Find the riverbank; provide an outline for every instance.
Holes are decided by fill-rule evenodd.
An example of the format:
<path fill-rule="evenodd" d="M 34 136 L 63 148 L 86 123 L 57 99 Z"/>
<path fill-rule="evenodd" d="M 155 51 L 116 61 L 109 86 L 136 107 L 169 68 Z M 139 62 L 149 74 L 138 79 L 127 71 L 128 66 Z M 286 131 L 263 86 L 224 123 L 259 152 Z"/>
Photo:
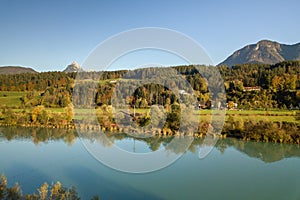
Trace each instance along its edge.
<path fill-rule="evenodd" d="M 233 118 L 229 118 L 225 123 L 222 130 L 221 134 L 215 134 L 210 136 L 222 138 L 230 137 L 248 141 L 266 142 L 281 143 L 296 144 L 300 144 L 300 125 L 295 123 L 289 122 L 271 122 L 266 120 L 262 121 L 255 122 L 250 120 L 234 120 Z M 68 130 L 91 131 L 95 132 L 100 131 L 106 132 L 110 134 L 116 134 L 116 135 L 134 131 L 134 129 L 120 128 L 116 125 L 107 127 L 96 124 L 86 124 L 77 122 L 78 126 L 73 123 L 63 126 L 46 126 L 35 124 L 28 125 L 12 124 L 14 125 L 6 124 L 1 124 L 0 126 L 23 127 L 27 127 L 56 128 Z M 201 138 L 205 137 L 207 132 L 209 128 L 214 129 L 214 127 L 208 122 L 203 122 L 203 121 L 199 123 L 197 131 L 192 133 L 182 133 L 178 131 L 173 131 L 169 129 L 153 129 L 152 132 L 142 133 L 138 134 L 144 134 L 152 137 L 156 136 L 161 137 L 182 136 L 189 136 L 197 138 Z"/>
<path fill-rule="evenodd" d="M 245 140 L 280 143 L 300 144 L 300 125 L 298 120 L 296 111 L 282 110 L 273 111 L 253 110 L 229 110 L 226 115 L 223 127 L 215 127 L 222 125 L 223 121 L 221 118 L 219 124 L 209 122 L 212 118 L 211 110 L 193 110 L 189 111 L 187 120 L 184 121 L 184 126 L 189 130 L 190 123 L 196 125 L 196 130 L 190 131 L 180 131 L 180 127 L 181 113 L 179 107 L 175 105 L 165 114 L 166 118 L 165 122 L 159 126 L 154 126 L 155 128 L 148 127 L 146 131 L 141 128 L 149 125 L 151 121 L 150 109 L 137 109 L 135 115 L 130 117 L 135 128 L 131 125 L 125 126 L 118 126 L 111 106 L 102 106 L 95 109 L 95 113 L 91 113 L 91 110 L 86 109 L 74 110 L 71 104 L 66 107 L 55 112 L 50 109 L 43 106 L 37 106 L 29 110 L 22 110 L 24 111 L 3 108 L 0 117 L 0 126 L 34 127 L 68 129 L 76 129 L 80 131 L 84 130 L 91 131 L 98 131 L 109 132 L 113 134 L 134 132 L 138 135 L 143 135 L 164 137 L 173 136 L 189 136 L 199 138 L 205 137 L 209 129 L 213 134 L 210 136 L 222 138 L 230 137 Z M 158 115 L 164 115 L 157 107 L 155 114 L 157 123 L 161 123 Z M 124 114 L 118 118 L 129 121 Z M 91 121 L 93 114 L 97 116 L 95 120 Z M 217 134 L 222 129 L 221 134 Z"/>

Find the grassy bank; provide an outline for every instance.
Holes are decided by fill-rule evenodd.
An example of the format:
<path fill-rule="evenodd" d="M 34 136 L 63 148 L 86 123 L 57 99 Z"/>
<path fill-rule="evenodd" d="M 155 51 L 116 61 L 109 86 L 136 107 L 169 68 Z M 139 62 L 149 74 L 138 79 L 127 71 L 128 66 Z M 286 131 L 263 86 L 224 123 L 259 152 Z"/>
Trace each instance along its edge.
<path fill-rule="evenodd" d="M 232 137 L 245 140 L 249 140 L 269 142 L 288 143 L 300 144 L 300 127 L 299 120 L 296 120 L 295 111 L 283 110 L 285 111 L 277 111 L 247 110 L 237 111 L 227 111 L 224 125 L 222 128 L 222 137 Z M 0 117 L 0 125 L 13 126 L 35 127 L 58 128 L 74 129 L 75 127 L 73 120 L 77 120 L 81 124 L 80 128 L 84 129 L 108 131 L 118 133 L 126 132 L 126 130 L 119 127 L 114 120 L 111 107 L 98 108 L 96 111 L 88 109 L 78 109 L 74 110 L 71 106 L 64 108 L 45 108 L 41 106 L 29 109 L 17 109 L 3 108 Z M 161 129 L 154 128 L 151 132 L 152 135 L 162 136 L 187 135 L 198 137 L 202 137 L 206 135 L 208 128 L 218 129 L 209 124 L 212 116 L 209 110 L 194 111 L 189 117 L 189 121 L 198 123 L 197 131 L 193 133 L 182 133 L 178 132 L 178 128 L 179 124 L 174 123 L 174 113 L 172 112 L 167 114 L 167 121 Z M 136 124 L 141 126 L 146 125 L 149 120 L 149 109 L 136 109 L 136 115 L 139 116 L 134 118 Z M 90 123 L 89 117 L 94 111 L 99 121 Z"/>

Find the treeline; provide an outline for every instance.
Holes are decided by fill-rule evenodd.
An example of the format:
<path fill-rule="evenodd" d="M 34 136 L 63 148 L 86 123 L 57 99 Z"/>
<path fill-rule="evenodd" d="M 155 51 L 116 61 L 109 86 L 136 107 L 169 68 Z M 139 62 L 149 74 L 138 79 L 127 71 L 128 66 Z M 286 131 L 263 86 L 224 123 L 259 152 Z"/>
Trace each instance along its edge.
<path fill-rule="evenodd" d="M 112 104 L 111 100 L 114 92 L 120 92 L 125 100 L 124 104 L 129 104 L 138 108 L 144 108 L 156 104 L 166 106 L 178 101 L 178 96 L 171 90 L 172 86 L 180 86 L 182 94 L 193 92 L 199 102 L 209 109 L 211 105 L 211 94 L 207 83 L 217 83 L 217 80 L 213 80 L 214 76 L 208 77 L 212 79 L 208 81 L 201 76 L 202 73 L 211 69 L 206 66 L 178 66 L 169 68 L 181 75 L 189 84 L 184 86 L 179 79 L 171 78 L 161 73 L 154 76 L 155 72 L 161 72 L 155 68 L 150 68 L 127 71 L 126 70 L 109 72 L 86 72 L 80 73 L 80 80 L 75 83 L 77 73 L 49 72 L 33 74 L 0 75 L 0 91 L 25 91 L 28 93 L 22 97 L 22 107 L 30 107 L 41 105 L 48 107 L 66 107 L 71 101 L 72 94 L 75 90 L 83 96 L 87 96 L 90 98 L 82 98 L 76 95 L 73 103 L 84 106 L 89 105 L 99 106 Z M 231 67 L 225 66 L 221 66 L 217 67 L 223 79 L 228 102 L 235 103 L 242 109 L 268 109 L 272 108 L 287 109 L 299 108 L 300 98 L 300 61 L 286 61 L 274 65 L 258 64 L 251 64 L 235 65 Z M 137 80 L 146 80 L 151 77 L 151 83 L 142 84 Z M 215 88 L 221 88 L 221 85 L 216 85 Z M 164 79 L 164 85 L 161 84 Z M 121 83 L 123 87 L 119 87 Z M 117 87 L 118 91 L 114 91 Z"/>
<path fill-rule="evenodd" d="M 53 128 L 74 128 L 74 125 L 72 120 L 73 116 L 73 107 L 70 103 L 68 106 L 64 108 L 64 112 L 63 113 L 59 112 L 52 112 L 48 111 L 45 107 L 40 105 L 33 108 L 28 112 L 24 110 L 20 112 L 14 112 L 11 108 L 7 108 L 3 107 L 0 113 L 0 124 L 2 125 L 25 126 L 33 126 Z"/>
<path fill-rule="evenodd" d="M 300 89 L 300 82 L 299 78 L 300 72 L 300 61 L 284 61 L 273 65 L 261 64 L 247 64 L 235 65 L 230 68 L 229 66 L 220 66 L 219 68 L 225 82 L 229 82 L 238 80 L 242 82 L 243 86 L 260 86 L 264 89 L 270 89 L 278 91 L 291 90 L 295 90 L 296 88 Z"/>
<path fill-rule="evenodd" d="M 4 75 L 6 74 L 0 74 L 0 91 L 43 91 L 50 87 L 54 88 L 58 88 L 65 87 L 69 92 L 73 86 L 77 73 L 52 72 L 44 72 L 40 73 L 34 73 L 12 74 Z M 86 79 L 99 80 L 103 80 L 121 78 L 126 71 L 122 70 L 120 71 L 98 72 L 84 72 L 80 73 L 82 78 Z"/>
<path fill-rule="evenodd" d="M 72 85 L 74 79 L 76 75 L 75 73 L 50 72 L 43 72 L 41 73 L 36 73 L 14 74 L 9 75 L 1 74 L 0 77 L 0 90 L 3 91 L 43 91 L 47 89 L 48 87 L 57 88 L 64 87 L 69 90 Z"/>
<path fill-rule="evenodd" d="M 222 132 L 222 134 L 225 134 L 230 137 L 253 141 L 262 142 L 285 143 L 300 144 L 300 126 L 294 123 L 284 122 L 271 122 L 266 120 L 262 121 L 255 122 L 250 120 L 235 120 L 231 115 L 224 125 Z"/>

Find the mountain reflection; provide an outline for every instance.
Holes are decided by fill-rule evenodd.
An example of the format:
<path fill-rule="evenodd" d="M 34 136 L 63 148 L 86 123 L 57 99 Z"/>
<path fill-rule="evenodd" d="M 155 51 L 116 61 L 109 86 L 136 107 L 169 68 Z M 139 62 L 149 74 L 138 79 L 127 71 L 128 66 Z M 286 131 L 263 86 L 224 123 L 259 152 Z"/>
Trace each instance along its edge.
<path fill-rule="evenodd" d="M 296 145 L 286 144 L 269 143 L 246 141 L 230 138 L 225 139 L 220 139 L 214 147 L 223 154 L 228 148 L 233 148 L 243 153 L 252 158 L 258 159 L 266 163 L 270 163 L 279 161 L 285 158 L 300 157 L 300 146 Z M 11 141 L 15 140 L 22 141 L 30 141 L 36 145 L 43 143 L 47 143 L 59 141 L 62 141 L 69 146 L 71 146 L 80 138 L 75 130 L 56 129 L 36 128 L 4 127 L 0 127 L 0 141 Z M 154 136 L 147 138 L 135 138 L 135 140 L 143 142 L 152 151 L 158 150 L 161 146 L 166 147 L 167 150 L 177 154 L 189 151 L 192 153 L 197 153 L 197 149 L 202 146 L 204 139 L 194 139 L 188 149 L 182 148 L 186 146 L 181 142 L 189 142 L 193 139 L 190 137 L 181 138 L 171 137 L 162 137 Z M 132 138 L 133 137 L 125 134 L 104 133 L 106 135 L 95 132 L 88 132 L 83 135 L 81 135 L 82 139 L 88 140 L 89 142 L 96 143 L 104 147 L 110 147 L 117 141 L 121 141 L 128 138 Z M 173 139 L 173 145 L 169 145 Z M 179 142 L 176 142 L 177 138 Z"/>

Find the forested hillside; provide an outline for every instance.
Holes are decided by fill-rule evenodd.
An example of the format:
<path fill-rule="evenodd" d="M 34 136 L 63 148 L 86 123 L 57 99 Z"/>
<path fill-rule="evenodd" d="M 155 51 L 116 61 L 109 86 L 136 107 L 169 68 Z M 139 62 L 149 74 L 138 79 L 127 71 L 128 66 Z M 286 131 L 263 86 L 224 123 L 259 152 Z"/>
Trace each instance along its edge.
<path fill-rule="evenodd" d="M 295 108 L 299 107 L 300 99 L 300 61 L 285 61 L 274 65 L 258 64 L 249 64 L 235 65 L 231 67 L 225 66 L 219 66 L 218 68 L 223 78 L 228 102 L 233 102 L 237 104 L 238 108 L 247 109 L 251 109 L 260 108 L 264 109 L 275 108 Z M 45 73 L 25 74 L 0 75 L 0 91 L 23 91 L 24 95 L 21 98 L 21 107 L 31 107 L 41 105 L 48 107 L 66 107 L 71 101 L 72 94 L 76 77 L 76 73 L 53 72 L 43 72 Z M 87 72 L 81 73 L 81 77 L 87 81 L 98 82 L 98 86 L 95 90 L 95 105 L 98 106 L 111 104 L 111 94 L 117 82 L 134 78 L 133 74 L 140 78 L 147 77 L 147 74 L 152 73 L 153 69 L 149 68 L 147 69 L 140 69 L 133 71 L 93 72 Z M 166 105 L 175 103 L 177 99 L 171 91 L 159 84 L 151 83 L 136 88 L 128 100 L 131 105 L 140 108 L 148 107 L 154 104 Z M 185 78 L 193 89 L 198 101 L 205 105 L 206 107 L 210 107 L 210 94 L 206 82 L 193 66 L 178 66 L 173 68 Z M 168 84 L 176 84 L 176 81 L 170 80 Z M 82 91 L 83 95 L 87 92 L 85 87 Z M 162 73 L 158 78 L 164 78 Z M 86 102 L 79 102 L 84 105 Z"/>

